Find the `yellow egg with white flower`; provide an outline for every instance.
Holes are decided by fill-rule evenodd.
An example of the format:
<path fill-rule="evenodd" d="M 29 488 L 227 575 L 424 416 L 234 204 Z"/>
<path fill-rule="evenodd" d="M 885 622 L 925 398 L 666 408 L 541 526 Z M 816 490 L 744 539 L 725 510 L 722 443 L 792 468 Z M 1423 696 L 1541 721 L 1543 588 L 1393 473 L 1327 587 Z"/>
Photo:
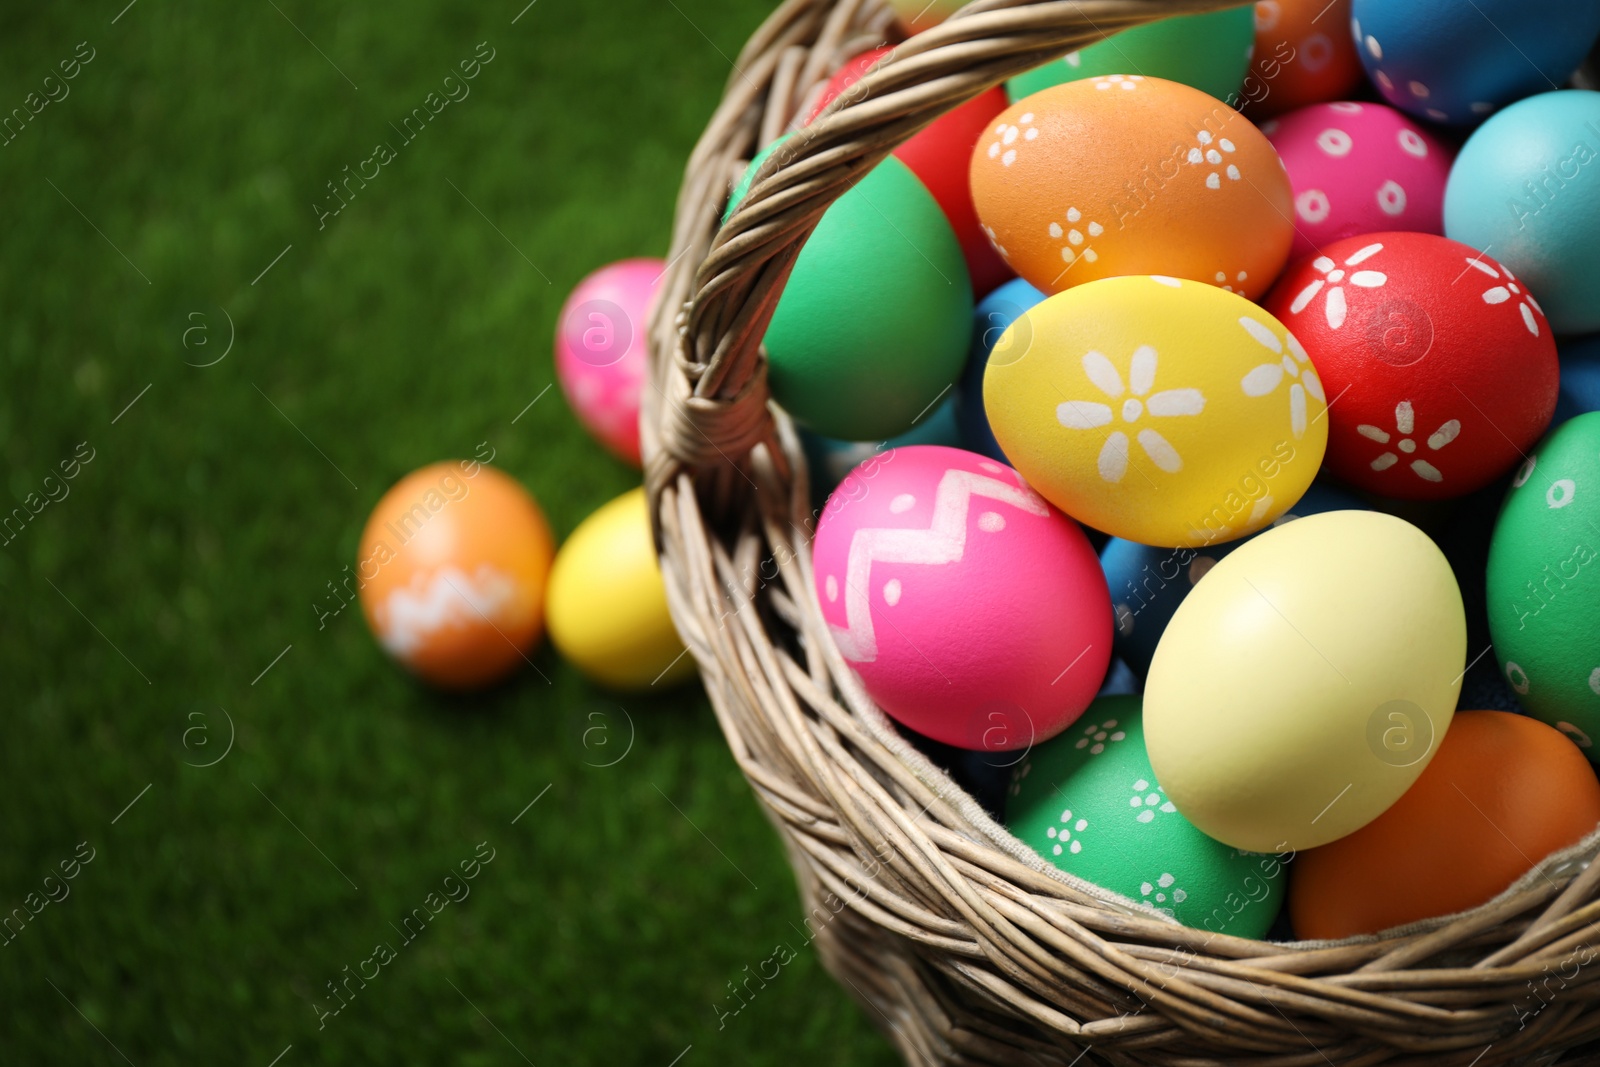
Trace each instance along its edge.
<path fill-rule="evenodd" d="M 1125 276 L 1089 282 L 1049 297 L 1020 316 L 996 344 L 984 376 L 984 405 L 999 446 L 1032 487 L 1069 515 L 1099 530 L 1135 542 L 1166 547 L 1195 547 L 1231 541 L 1268 526 L 1300 498 L 1318 471 L 1327 444 L 1326 396 L 1305 349 L 1275 317 L 1235 293 L 1202 283 L 1159 276 Z"/>

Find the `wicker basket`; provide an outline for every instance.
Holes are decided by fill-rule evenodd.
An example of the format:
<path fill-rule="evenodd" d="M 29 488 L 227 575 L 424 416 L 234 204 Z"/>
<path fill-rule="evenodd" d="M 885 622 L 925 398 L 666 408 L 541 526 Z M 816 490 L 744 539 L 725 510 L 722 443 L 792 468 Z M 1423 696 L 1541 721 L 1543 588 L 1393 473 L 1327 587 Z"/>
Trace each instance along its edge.
<path fill-rule="evenodd" d="M 1551 860 L 1495 901 L 1461 917 L 1335 945 L 1263 943 L 1187 929 L 1135 903 L 1062 874 L 1015 839 L 900 735 L 865 694 L 829 638 L 813 592 L 809 542 L 815 528 L 802 453 L 789 420 L 769 403 L 760 340 L 801 245 L 829 203 L 904 140 L 941 114 L 1002 80 L 1109 32 L 1162 16 L 1231 7 L 1229 0 L 979 0 L 942 25 L 907 42 L 772 158 L 727 226 L 718 226 L 731 187 L 757 149 L 787 132 L 837 66 L 884 39 L 891 21 L 879 0 L 786 0 L 739 54 L 723 101 L 690 159 L 678 205 L 669 276 L 651 328 L 653 393 L 645 407 L 644 452 L 672 614 L 695 657 L 729 745 L 788 849 L 807 910 L 807 927 L 824 962 L 912 1063 L 1160 1064 L 1169 1067 L 1312 1067 L 1323 1064 L 1489 1065 L 1600 1062 L 1597 1053 L 1561 1052 L 1600 1035 L 1600 891 L 1595 838 Z"/>

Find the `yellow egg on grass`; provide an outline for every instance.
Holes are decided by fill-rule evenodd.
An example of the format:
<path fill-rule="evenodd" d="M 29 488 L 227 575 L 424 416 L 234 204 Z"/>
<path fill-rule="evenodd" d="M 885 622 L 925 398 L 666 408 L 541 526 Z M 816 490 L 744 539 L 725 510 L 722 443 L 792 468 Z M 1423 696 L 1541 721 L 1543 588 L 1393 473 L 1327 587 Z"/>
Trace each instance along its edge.
<path fill-rule="evenodd" d="M 646 494 L 641 487 L 612 500 L 579 524 L 557 553 L 549 578 L 545 615 L 550 638 L 559 653 L 592 680 L 613 689 L 636 690 L 665 687 L 694 674 L 694 659 L 687 654 L 668 613 L 665 588 L 652 537 Z"/>
<path fill-rule="evenodd" d="M 1240 546 L 1213 567 L 1180 605 L 1157 646 L 1144 693 L 1145 740 L 1153 769 L 1173 804 L 1203 832 L 1239 849 L 1269 852 L 1313 848 L 1352 833 L 1384 813 L 1426 768 L 1452 719 L 1466 663 L 1466 625 L 1460 590 L 1445 556 L 1420 529 L 1378 511 L 1337 511 L 1297 518 Z"/>
<path fill-rule="evenodd" d="M 1208 284 L 1149 275 L 1109 278 L 1082 284 L 1047 298 L 1019 316 L 997 343 L 985 370 L 982 396 L 991 427 L 1003 452 L 1031 486 L 1067 514 L 1096 529 L 1138 543 L 1166 547 L 1195 547 L 1231 541 L 1264 528 L 1293 506 L 1311 483 L 1324 456 L 1328 431 L 1324 390 L 1304 349 L 1278 320 L 1243 297 Z"/>

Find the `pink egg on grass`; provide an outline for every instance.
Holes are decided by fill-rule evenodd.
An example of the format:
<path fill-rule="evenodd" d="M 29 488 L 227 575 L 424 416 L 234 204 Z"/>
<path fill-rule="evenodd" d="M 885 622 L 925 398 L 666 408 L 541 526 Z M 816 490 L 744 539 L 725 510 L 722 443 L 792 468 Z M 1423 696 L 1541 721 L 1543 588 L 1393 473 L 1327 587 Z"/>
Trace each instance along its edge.
<path fill-rule="evenodd" d="M 607 265 L 585 277 L 571 293 L 560 312 L 555 340 L 555 369 L 566 399 L 586 429 L 611 452 L 636 467 L 640 465 L 639 421 L 640 399 L 646 372 L 646 335 L 651 306 L 663 279 L 666 262 L 651 258 L 635 258 Z"/>
<path fill-rule="evenodd" d="M 816 594 L 834 643 L 878 705 L 898 722 L 932 739 L 967 749 L 999 751 L 1024 749 L 1064 731 L 1092 701 L 1109 664 L 1113 618 L 1105 579 L 1082 528 L 1035 493 L 1014 470 L 980 455 L 943 446 L 907 446 L 880 453 L 853 470 L 831 495 L 818 523 L 813 559 Z"/>
<path fill-rule="evenodd" d="M 1293 189 L 1295 237 L 1291 256 L 1296 259 L 1341 238 L 1382 231 L 1443 233 L 1443 199 L 1454 150 L 1411 119 L 1385 104 L 1334 102 L 1306 106 L 1261 125 L 1283 161 Z"/>

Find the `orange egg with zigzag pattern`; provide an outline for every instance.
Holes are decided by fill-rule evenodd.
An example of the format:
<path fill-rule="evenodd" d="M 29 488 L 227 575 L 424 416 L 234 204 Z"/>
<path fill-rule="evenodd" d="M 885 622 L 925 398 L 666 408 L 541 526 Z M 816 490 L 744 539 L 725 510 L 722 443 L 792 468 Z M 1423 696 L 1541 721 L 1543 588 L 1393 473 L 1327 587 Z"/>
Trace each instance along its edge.
<path fill-rule="evenodd" d="M 554 553 L 553 539 L 545 517 L 531 495 L 514 478 L 475 460 L 439 462 L 416 470 L 396 483 L 378 502 L 362 533 L 356 571 L 361 603 L 369 626 L 385 650 L 415 675 L 432 684 L 449 689 L 475 688 L 497 681 L 528 661 L 542 634 L 546 585 Z"/>

